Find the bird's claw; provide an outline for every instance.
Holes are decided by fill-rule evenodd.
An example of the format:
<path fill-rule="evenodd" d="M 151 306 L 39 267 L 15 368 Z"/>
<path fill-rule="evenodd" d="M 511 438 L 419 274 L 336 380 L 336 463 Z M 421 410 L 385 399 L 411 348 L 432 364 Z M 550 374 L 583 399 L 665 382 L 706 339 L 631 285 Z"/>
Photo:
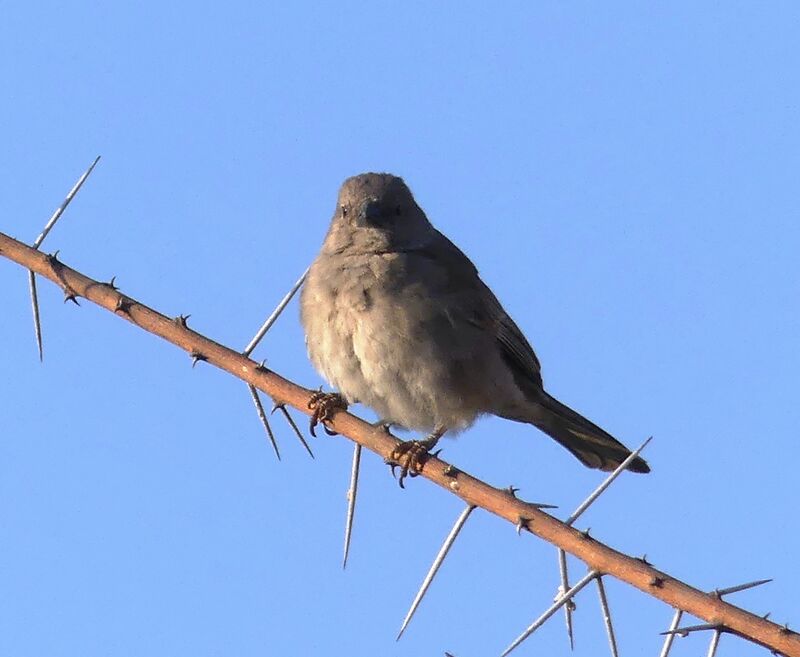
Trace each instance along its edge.
<path fill-rule="evenodd" d="M 395 469 L 400 467 L 400 475 L 398 481 L 400 487 L 404 489 L 404 481 L 407 476 L 414 477 L 418 476 L 421 472 L 427 459 L 432 455 L 428 452 L 432 446 L 429 441 L 424 440 L 420 441 L 415 440 L 401 442 L 394 449 L 386 460 L 386 463 L 390 465 L 392 475 L 397 479 Z"/>
<path fill-rule="evenodd" d="M 338 435 L 335 431 L 330 430 L 325 424 L 327 421 L 331 420 L 337 411 L 345 411 L 349 407 L 346 401 L 339 393 L 326 393 L 319 391 L 311 396 L 307 405 L 309 409 L 313 411 L 310 420 L 310 425 L 309 429 L 312 436 L 316 437 L 315 428 L 319 423 L 323 423 L 323 428 L 328 435 Z"/>

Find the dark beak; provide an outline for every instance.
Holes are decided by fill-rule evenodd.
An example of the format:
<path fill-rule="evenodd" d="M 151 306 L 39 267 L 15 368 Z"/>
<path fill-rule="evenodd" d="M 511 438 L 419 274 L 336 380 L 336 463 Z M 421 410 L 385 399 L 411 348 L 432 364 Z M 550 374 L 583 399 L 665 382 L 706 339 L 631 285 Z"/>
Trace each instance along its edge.
<path fill-rule="evenodd" d="M 361 213 L 365 225 L 374 225 L 379 224 L 383 213 L 383 209 L 381 203 L 376 200 L 368 200 L 363 204 Z"/>

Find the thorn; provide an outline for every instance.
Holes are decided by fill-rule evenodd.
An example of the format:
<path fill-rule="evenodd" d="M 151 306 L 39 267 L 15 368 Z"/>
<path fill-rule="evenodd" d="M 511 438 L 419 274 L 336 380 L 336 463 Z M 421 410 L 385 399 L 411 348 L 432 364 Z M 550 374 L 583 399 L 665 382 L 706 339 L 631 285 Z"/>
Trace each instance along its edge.
<path fill-rule="evenodd" d="M 668 657 L 670 651 L 676 635 L 673 632 L 677 629 L 684 612 L 680 609 L 676 609 L 672 620 L 669 629 L 661 634 L 666 636 L 662 650 L 659 657 Z"/>
<path fill-rule="evenodd" d="M 399 640 L 410 622 L 415 612 L 456 539 L 470 515 L 476 507 L 472 505 L 468 505 L 460 514 L 437 554 L 416 595 L 397 635 L 396 640 Z"/>
<path fill-rule="evenodd" d="M 652 586 L 656 588 L 662 588 L 664 584 L 664 580 L 663 578 L 658 576 L 653 576 L 655 577 L 652 577 L 649 583 L 651 587 Z"/>
<path fill-rule="evenodd" d="M 114 311 L 123 313 L 128 314 L 132 306 L 132 302 L 124 296 L 120 295 L 115 305 Z"/>
<path fill-rule="evenodd" d="M 249 356 L 280 315 L 304 282 L 308 269 L 305 271 L 279 303 L 273 312 L 258 331 L 254 337 L 247 346 L 243 352 L 244 356 Z"/>
<path fill-rule="evenodd" d="M 786 623 L 779 629 L 780 633 L 785 634 L 790 634 L 795 633 L 789 628 L 788 623 Z"/>
<path fill-rule="evenodd" d="M 691 633 L 701 631 L 707 631 L 711 630 L 716 631 L 723 631 L 725 628 L 721 624 L 706 623 L 697 625 L 680 627 L 666 631 L 661 633 L 661 635 L 677 635 L 682 637 L 686 637 Z"/>
<path fill-rule="evenodd" d="M 313 459 L 314 457 L 313 453 L 296 424 L 289 412 L 286 408 L 284 404 L 276 404 L 276 408 L 281 411 L 287 422 L 311 458 Z"/>
<path fill-rule="evenodd" d="M 201 353 L 197 351 L 193 350 L 189 354 L 192 359 L 192 367 L 194 368 L 197 363 L 201 361 L 206 361 L 208 360 L 207 356 L 206 356 Z"/>
<path fill-rule="evenodd" d="M 63 266 L 58 260 L 57 256 L 59 252 L 58 250 L 53 253 L 45 256 L 48 263 L 56 276 L 63 285 L 64 299 L 65 304 L 69 299 L 77 305 L 81 305 L 76 301 L 76 295 L 63 280 L 61 273 Z M 35 278 L 31 284 L 35 296 Z M 33 302 L 35 306 L 38 306 L 38 301 L 34 297 Z"/>
<path fill-rule="evenodd" d="M 345 531 L 343 561 L 342 566 L 344 570 L 347 564 L 352 532 L 358 487 L 361 453 L 362 448 L 360 444 L 356 443 L 354 447 L 353 459 L 351 469 L 351 475 L 349 488 L 347 494 L 348 505 L 347 510 Z"/>
<path fill-rule="evenodd" d="M 110 288 L 115 291 L 119 290 L 115 283 L 116 280 L 116 276 L 112 276 L 112 277 L 109 282 L 106 283 L 106 286 L 110 287 Z"/>
<path fill-rule="evenodd" d="M 721 630 L 717 629 L 712 635 L 707 654 L 707 657 L 715 657 L 717 651 L 721 636 Z"/>
<path fill-rule="evenodd" d="M 174 323 L 184 328 L 188 328 L 188 319 L 192 316 L 189 314 L 185 315 L 181 314 L 173 319 Z"/>
<path fill-rule="evenodd" d="M 753 581 L 743 584 L 720 589 L 716 589 L 710 594 L 715 597 L 720 598 L 725 595 L 757 587 L 772 581 L 772 579 L 762 579 Z"/>
<path fill-rule="evenodd" d="M 600 600 L 601 610 L 603 616 L 612 657 L 618 657 L 618 649 L 610 611 L 603 581 L 602 576 L 598 576 L 595 580 L 597 585 Z"/>
<path fill-rule="evenodd" d="M 428 458 L 432 457 L 433 458 L 438 458 L 439 454 L 444 450 L 441 448 L 437 450 L 429 453 Z"/>
<path fill-rule="evenodd" d="M 665 632 L 661 634 L 670 634 L 684 638 L 688 636 L 689 635 L 689 631 L 679 628 L 671 632 Z"/>
<path fill-rule="evenodd" d="M 43 349 L 41 324 L 35 275 L 33 271 L 29 271 L 28 275 L 34 324 L 35 334 L 40 362 L 43 362 Z"/>
<path fill-rule="evenodd" d="M 640 557 L 635 557 L 636 559 L 645 565 L 649 566 L 653 565 L 647 560 L 647 556 L 648 555 L 644 554 Z"/>
<path fill-rule="evenodd" d="M 257 389 L 253 386 L 248 384 L 248 388 L 252 399 L 255 405 L 258 416 L 266 432 L 278 460 L 281 460 L 280 452 L 274 434 L 268 421 L 259 395 Z"/>
<path fill-rule="evenodd" d="M 513 498 L 517 498 L 517 497 L 516 493 L 520 490 L 519 488 L 512 485 L 509 485 L 507 488 L 503 489 L 506 492 Z"/>
<path fill-rule="evenodd" d="M 520 515 L 517 522 L 516 527 L 517 536 L 521 534 L 522 529 L 528 530 L 531 520 Z"/>
<path fill-rule="evenodd" d="M 562 606 L 570 600 L 591 581 L 600 575 L 597 571 L 591 570 L 585 576 L 560 598 L 555 602 L 537 619 L 501 654 L 501 657 L 505 657 L 540 627 Z"/>
<path fill-rule="evenodd" d="M 451 464 L 448 464 L 443 471 L 443 475 L 449 477 L 455 478 L 459 472 L 457 468 Z"/>
<path fill-rule="evenodd" d="M 593 540 L 590 534 L 590 528 L 588 528 L 580 532 L 580 536 L 585 540 Z"/>
<path fill-rule="evenodd" d="M 684 628 L 677 628 L 659 633 L 663 636 L 679 636 L 683 638 L 687 637 L 690 633 L 688 629 Z"/>
<path fill-rule="evenodd" d="M 55 211 L 46 224 L 43 230 L 33 243 L 33 248 L 38 249 L 41 244 L 65 210 L 95 167 L 101 157 L 98 156 L 89 167 L 81 176 L 69 192 L 62 203 Z"/>
<path fill-rule="evenodd" d="M 256 368 L 257 370 L 265 372 L 269 370 L 266 366 L 266 359 L 262 359 L 259 363 Z M 273 413 L 275 409 L 273 407 Z"/>
<path fill-rule="evenodd" d="M 647 445 L 651 441 L 652 437 L 650 437 L 638 448 L 629 454 L 623 462 L 612 472 L 608 476 L 578 507 L 564 522 L 568 525 L 572 525 L 599 497 L 616 479 L 626 468 L 628 464 L 636 458 L 639 454 Z"/>
<path fill-rule="evenodd" d="M 568 570 L 567 566 L 566 553 L 563 549 L 558 549 L 560 582 L 559 591 L 557 598 L 562 596 L 569 588 Z M 574 644 L 573 621 L 572 614 L 575 609 L 575 604 L 573 600 L 569 600 L 564 607 L 566 628 L 571 651 L 574 650 Z"/>

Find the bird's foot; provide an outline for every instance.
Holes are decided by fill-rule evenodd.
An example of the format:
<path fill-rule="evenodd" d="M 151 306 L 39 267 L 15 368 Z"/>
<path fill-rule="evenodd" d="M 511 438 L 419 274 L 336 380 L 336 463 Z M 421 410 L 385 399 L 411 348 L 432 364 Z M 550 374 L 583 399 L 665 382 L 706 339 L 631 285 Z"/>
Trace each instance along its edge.
<path fill-rule="evenodd" d="M 324 423 L 331 420 L 337 411 L 345 411 L 348 407 L 347 401 L 338 393 L 326 393 L 319 391 L 312 395 L 308 403 L 308 408 L 313 411 L 310 420 L 310 425 L 309 429 L 312 436 L 316 437 L 315 428 L 319 423 L 323 423 L 323 428 L 328 435 L 338 435 L 335 431 L 330 430 Z"/>
<path fill-rule="evenodd" d="M 400 487 L 404 489 L 404 481 L 407 476 L 415 477 L 422 472 L 425 463 L 431 455 L 430 451 L 437 443 L 443 432 L 436 431 L 427 438 L 422 440 L 403 441 L 397 445 L 386 460 L 386 463 L 390 465 L 393 476 L 397 476 L 394 469 L 400 467 L 400 475 L 398 481 Z"/>

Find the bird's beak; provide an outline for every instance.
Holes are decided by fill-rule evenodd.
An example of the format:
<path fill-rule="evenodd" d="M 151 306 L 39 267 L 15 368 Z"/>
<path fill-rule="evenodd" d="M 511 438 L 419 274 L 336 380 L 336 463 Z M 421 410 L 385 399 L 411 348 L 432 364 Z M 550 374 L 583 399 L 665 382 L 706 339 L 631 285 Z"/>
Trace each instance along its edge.
<path fill-rule="evenodd" d="M 367 199 L 362 205 L 359 214 L 359 219 L 362 226 L 373 226 L 379 224 L 383 213 L 383 208 L 380 202 L 375 199 Z"/>

